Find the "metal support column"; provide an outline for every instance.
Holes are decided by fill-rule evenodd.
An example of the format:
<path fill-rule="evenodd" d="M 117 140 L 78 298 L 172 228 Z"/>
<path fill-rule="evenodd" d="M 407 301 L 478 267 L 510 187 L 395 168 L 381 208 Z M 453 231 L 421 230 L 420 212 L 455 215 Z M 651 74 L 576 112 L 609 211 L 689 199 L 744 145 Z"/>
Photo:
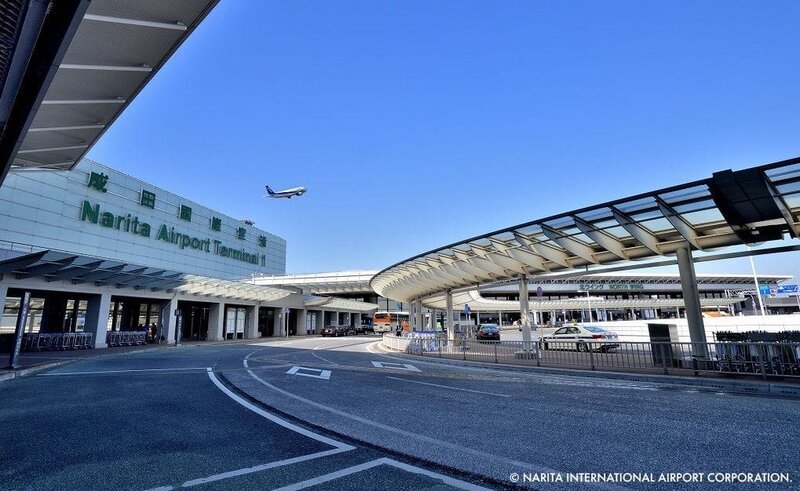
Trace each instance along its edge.
<path fill-rule="evenodd" d="M 699 291 L 690 248 L 687 243 L 687 246 L 679 249 L 676 252 L 678 262 L 680 278 L 686 311 L 690 340 L 692 343 L 692 354 L 694 359 L 706 359 L 708 354 L 707 351 L 706 338 L 699 296 Z"/>
<path fill-rule="evenodd" d="M 529 348 L 531 340 L 531 326 L 529 312 L 529 306 L 528 289 L 527 276 L 524 274 L 519 274 L 519 288 L 520 310 L 522 330 L 523 334 L 524 350 Z"/>
<path fill-rule="evenodd" d="M 452 291 L 447 289 L 446 294 L 446 325 L 448 340 L 450 341 L 454 341 L 455 337 L 453 322 L 453 304 Z"/>

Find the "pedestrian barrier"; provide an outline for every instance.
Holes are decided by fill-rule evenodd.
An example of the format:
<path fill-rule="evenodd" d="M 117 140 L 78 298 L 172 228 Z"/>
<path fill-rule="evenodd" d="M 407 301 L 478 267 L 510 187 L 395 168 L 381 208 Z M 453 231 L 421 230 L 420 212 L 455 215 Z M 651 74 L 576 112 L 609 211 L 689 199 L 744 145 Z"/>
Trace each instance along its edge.
<path fill-rule="evenodd" d="M 40 351 L 63 350 L 90 349 L 94 347 L 92 333 L 79 332 L 77 333 L 25 333 L 22 340 L 21 351 Z"/>
<path fill-rule="evenodd" d="M 107 343 L 109 347 L 127 346 L 142 345 L 146 344 L 147 336 L 147 330 L 142 331 L 112 331 L 107 333 Z"/>
<path fill-rule="evenodd" d="M 616 371 L 624 371 L 681 375 L 694 375 L 757 376 L 761 378 L 800 378 L 800 342 L 739 342 L 687 343 L 653 342 L 575 342 L 541 343 L 537 341 L 479 341 L 472 339 L 457 339 L 450 341 L 440 334 L 420 336 L 416 334 L 399 337 L 385 333 L 382 343 L 387 349 L 425 356 L 520 365 Z"/>

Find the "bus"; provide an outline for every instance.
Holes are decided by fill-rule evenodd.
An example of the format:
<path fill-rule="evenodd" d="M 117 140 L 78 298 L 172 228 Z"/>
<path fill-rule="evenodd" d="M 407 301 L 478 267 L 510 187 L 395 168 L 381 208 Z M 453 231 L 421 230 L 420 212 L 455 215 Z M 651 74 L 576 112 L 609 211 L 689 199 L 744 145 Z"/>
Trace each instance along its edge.
<path fill-rule="evenodd" d="M 387 311 L 377 311 L 373 317 L 373 328 L 375 333 L 396 332 L 399 324 L 404 332 L 410 330 L 409 317 L 409 312 Z"/>

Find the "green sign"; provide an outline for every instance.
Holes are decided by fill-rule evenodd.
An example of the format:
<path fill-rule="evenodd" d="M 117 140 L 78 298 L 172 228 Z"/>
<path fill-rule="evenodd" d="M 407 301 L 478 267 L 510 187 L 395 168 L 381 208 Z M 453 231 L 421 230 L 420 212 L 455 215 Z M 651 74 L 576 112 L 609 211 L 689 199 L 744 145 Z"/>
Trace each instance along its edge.
<path fill-rule="evenodd" d="M 255 265 L 266 266 L 266 256 L 255 252 L 249 252 L 242 248 L 230 247 L 225 245 L 222 241 L 198 237 L 176 230 L 174 226 L 161 224 L 154 239 L 176 245 L 181 250 L 189 249 L 212 254 Z M 141 221 L 138 216 L 127 213 L 121 215 L 101 210 L 99 204 L 92 205 L 89 201 L 84 200 L 81 207 L 80 220 L 98 225 L 102 227 L 127 232 L 133 235 L 149 238 L 151 237 L 153 227 L 148 223 Z"/>

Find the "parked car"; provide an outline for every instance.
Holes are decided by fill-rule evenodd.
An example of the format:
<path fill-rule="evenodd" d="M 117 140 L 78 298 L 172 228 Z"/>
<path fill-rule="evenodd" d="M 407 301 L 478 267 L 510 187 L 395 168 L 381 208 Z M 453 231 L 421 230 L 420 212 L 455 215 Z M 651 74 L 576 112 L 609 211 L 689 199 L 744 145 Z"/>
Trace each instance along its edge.
<path fill-rule="evenodd" d="M 606 352 L 619 347 L 619 336 L 614 332 L 610 331 L 594 326 L 579 326 L 566 326 L 558 329 L 550 335 L 543 336 L 542 341 L 542 348 L 545 350 L 552 349 L 556 350 L 561 349 L 582 351 L 585 352 L 598 350 L 602 352 Z"/>
<path fill-rule="evenodd" d="M 499 341 L 500 339 L 500 330 L 496 324 L 483 324 L 477 332 L 476 337 L 477 341 L 484 341 L 488 340 Z"/>
<path fill-rule="evenodd" d="M 327 326 L 321 330 L 321 336 L 325 337 L 328 336 L 332 336 L 337 337 L 346 335 L 345 329 L 341 326 Z"/>
<path fill-rule="evenodd" d="M 374 334 L 374 329 L 372 325 L 364 324 L 361 325 L 355 329 L 355 333 L 358 334 Z"/>

